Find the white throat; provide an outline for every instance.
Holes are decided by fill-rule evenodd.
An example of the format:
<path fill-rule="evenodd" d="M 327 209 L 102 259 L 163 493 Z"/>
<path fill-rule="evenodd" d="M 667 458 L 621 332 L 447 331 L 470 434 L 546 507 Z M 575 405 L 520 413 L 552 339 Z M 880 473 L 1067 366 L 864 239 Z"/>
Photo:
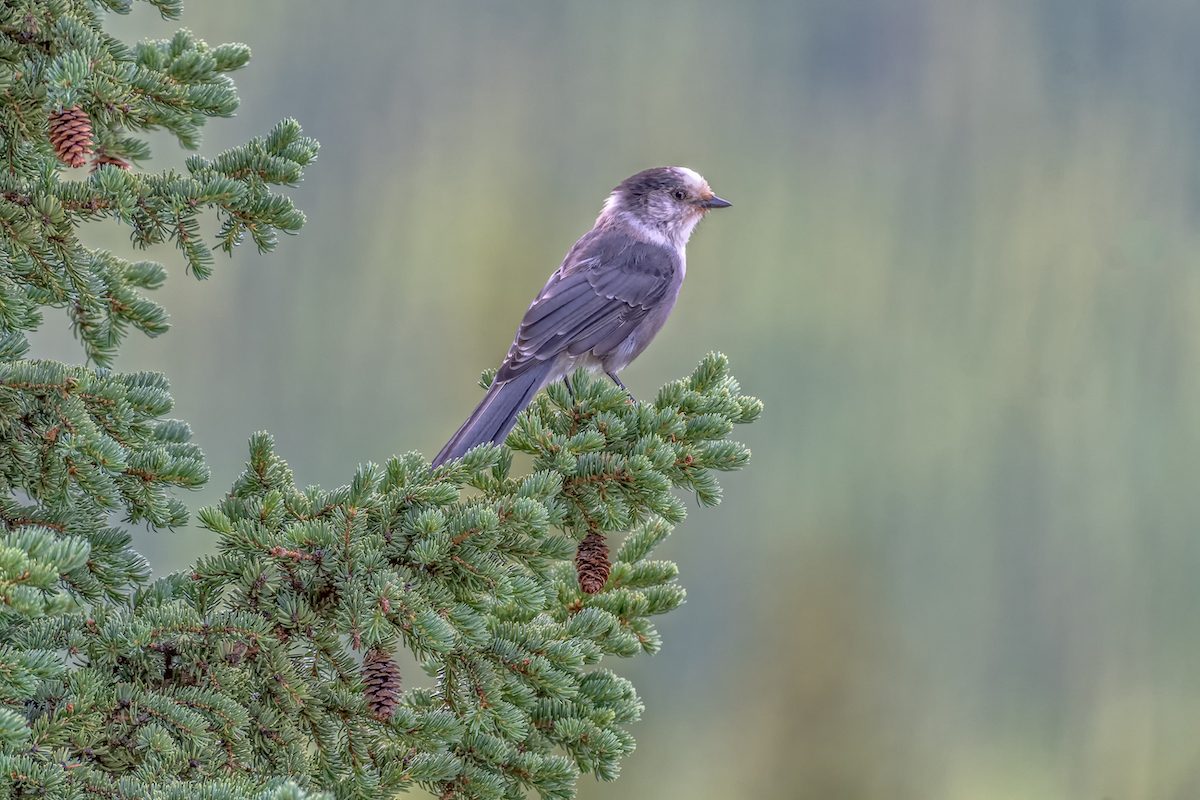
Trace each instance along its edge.
<path fill-rule="evenodd" d="M 627 210 L 620 209 L 615 195 L 611 195 L 606 201 L 602 211 L 597 220 L 597 227 L 606 221 L 620 225 L 626 228 L 638 238 L 646 242 L 675 250 L 682 254 L 691 234 L 701 218 L 701 214 L 694 215 L 678 225 L 666 228 L 647 224 L 635 214 Z"/>

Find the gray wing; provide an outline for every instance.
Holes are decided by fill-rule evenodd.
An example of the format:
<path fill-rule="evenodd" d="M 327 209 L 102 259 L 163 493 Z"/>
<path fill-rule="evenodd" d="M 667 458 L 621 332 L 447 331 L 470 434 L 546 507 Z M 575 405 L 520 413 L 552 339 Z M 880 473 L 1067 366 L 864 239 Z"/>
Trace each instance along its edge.
<path fill-rule="evenodd" d="M 533 364 L 557 358 L 564 353 L 576 356 L 589 352 L 601 358 L 613 352 L 633 331 L 649 312 L 667 299 L 679 267 L 677 254 L 671 249 L 646 243 L 612 232 L 601 232 L 581 240 L 528 309 L 517 332 L 516 338 L 497 376 L 497 380 L 508 380 L 521 374 Z"/>

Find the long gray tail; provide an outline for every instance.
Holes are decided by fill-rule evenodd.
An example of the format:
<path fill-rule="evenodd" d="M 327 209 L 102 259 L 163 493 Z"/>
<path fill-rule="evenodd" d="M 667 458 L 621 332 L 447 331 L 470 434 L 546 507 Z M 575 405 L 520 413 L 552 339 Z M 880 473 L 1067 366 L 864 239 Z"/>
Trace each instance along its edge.
<path fill-rule="evenodd" d="M 519 375 L 507 381 L 494 381 L 478 406 L 432 461 L 432 465 L 436 467 L 448 460 L 460 457 L 473 447 L 486 442 L 501 444 L 516 422 L 517 416 L 531 401 L 544 384 L 546 378 L 553 366 L 553 362 L 548 361 L 535 365 L 531 365 Z"/>

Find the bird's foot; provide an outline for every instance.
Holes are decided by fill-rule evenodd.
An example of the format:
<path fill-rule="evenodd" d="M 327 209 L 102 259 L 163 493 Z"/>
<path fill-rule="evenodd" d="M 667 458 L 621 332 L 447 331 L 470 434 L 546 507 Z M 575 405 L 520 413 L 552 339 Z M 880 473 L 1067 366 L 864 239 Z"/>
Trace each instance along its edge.
<path fill-rule="evenodd" d="M 636 399 L 614 371 L 606 371 L 607 376 L 619 387 L 625 392 L 630 403 L 636 403 Z"/>

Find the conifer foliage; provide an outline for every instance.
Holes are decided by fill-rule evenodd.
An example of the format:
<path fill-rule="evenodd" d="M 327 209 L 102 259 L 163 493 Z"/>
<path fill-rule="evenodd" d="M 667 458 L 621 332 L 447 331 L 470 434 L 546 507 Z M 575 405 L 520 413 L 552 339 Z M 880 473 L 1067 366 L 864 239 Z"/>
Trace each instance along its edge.
<path fill-rule="evenodd" d="M 252 437 L 247 467 L 221 504 L 199 511 L 199 522 L 214 536 L 214 552 L 186 572 L 150 581 L 148 563 L 130 547 L 129 523 L 168 529 L 189 519 L 176 490 L 203 485 L 209 473 L 185 423 L 168 418 L 173 403 L 163 375 L 109 369 L 130 328 L 154 336 L 166 331 L 166 312 L 144 295 L 166 280 L 163 266 L 85 247 L 78 238 L 82 224 L 107 218 L 128 227 L 134 247 L 172 242 L 195 278 L 210 274 L 214 247 L 228 253 L 248 235 L 262 251 L 301 226 L 304 217 L 277 188 L 296 185 L 318 150 L 293 121 L 212 159 L 192 155 L 184 172 L 140 170 L 149 150 L 137 133 L 160 127 L 194 149 L 205 118 L 232 114 L 238 101 L 227 73 L 246 64 L 250 52 L 242 45 L 209 46 L 187 32 L 130 47 L 104 33 L 103 13 L 128 11 L 132 0 L 5 0 L 0 3 L 0 650 L 0 798 L 188 798 L 275 800 L 385 797 L 418 786 L 444 798 L 570 798 L 580 773 L 612 780 L 634 745 L 628 727 L 643 711 L 634 687 L 600 662 L 660 649 L 654 618 L 684 601 L 675 565 L 651 556 L 685 514 L 681 488 L 709 506 L 721 498 L 713 472 L 743 467 L 749 450 L 728 438 L 734 424 L 754 421 L 762 405 L 741 393 L 722 355 L 710 354 L 690 377 L 666 385 L 651 402 L 633 402 L 613 384 L 581 374 L 537 397 L 502 447 L 483 446 L 435 470 L 416 452 L 359 468 L 345 487 L 300 489 L 266 433 Z M 69 365 L 30 357 L 27 333 L 39 327 L 45 309 L 66 311 L 89 363 Z M 401 650 L 415 656 L 424 672 L 401 675 Z M 169 18 L 182 11 L 176 0 L 145 0 Z M 219 228 L 209 245 L 199 223 L 206 210 Z M 530 466 L 514 472 L 514 451 Z"/>

